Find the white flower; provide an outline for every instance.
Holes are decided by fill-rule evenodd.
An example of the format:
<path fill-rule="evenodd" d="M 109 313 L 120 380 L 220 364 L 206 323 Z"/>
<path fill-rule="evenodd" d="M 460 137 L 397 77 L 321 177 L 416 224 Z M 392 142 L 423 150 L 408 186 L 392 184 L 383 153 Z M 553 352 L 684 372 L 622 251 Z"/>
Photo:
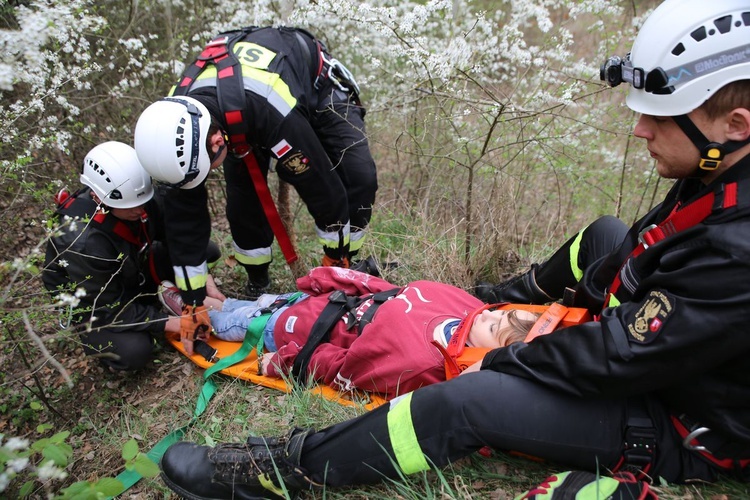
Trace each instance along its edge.
<path fill-rule="evenodd" d="M 5 472 L 1 473 L 0 474 L 0 492 L 4 492 L 10 482 L 10 478 L 8 474 Z"/>
<path fill-rule="evenodd" d="M 22 457 L 24 458 L 19 458 L 8 460 L 6 463 L 7 468 L 16 474 L 24 470 L 28 466 L 29 462 L 29 457 Z"/>
<path fill-rule="evenodd" d="M 62 469 L 56 466 L 52 460 L 44 462 L 41 466 L 37 468 L 37 475 L 40 480 L 45 481 L 54 479 L 61 480 L 67 478 L 67 473 Z"/>
<path fill-rule="evenodd" d="M 16 437 L 10 437 L 4 446 L 7 450 L 16 451 L 28 449 L 29 445 L 29 441 L 30 440 Z"/>

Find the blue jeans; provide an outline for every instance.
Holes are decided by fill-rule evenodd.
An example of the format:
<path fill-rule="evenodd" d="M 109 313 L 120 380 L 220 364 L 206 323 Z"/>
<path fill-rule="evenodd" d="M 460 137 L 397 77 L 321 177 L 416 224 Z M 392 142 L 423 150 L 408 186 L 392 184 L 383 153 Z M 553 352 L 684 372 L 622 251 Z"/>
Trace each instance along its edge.
<path fill-rule="evenodd" d="M 269 306 L 279 299 L 288 298 L 293 293 L 286 293 L 281 295 L 267 294 L 261 295 L 257 301 L 250 301 L 228 298 L 224 301 L 222 311 L 210 310 L 209 314 L 215 335 L 222 340 L 240 342 L 244 340 L 248 326 L 253 318 L 258 315 L 261 310 Z M 269 351 L 276 351 L 276 346 L 273 337 L 273 332 L 276 321 L 282 312 L 292 304 L 287 304 L 274 312 L 270 317 L 264 328 L 264 350 Z M 293 303 L 299 302 L 308 296 L 304 294 Z"/>

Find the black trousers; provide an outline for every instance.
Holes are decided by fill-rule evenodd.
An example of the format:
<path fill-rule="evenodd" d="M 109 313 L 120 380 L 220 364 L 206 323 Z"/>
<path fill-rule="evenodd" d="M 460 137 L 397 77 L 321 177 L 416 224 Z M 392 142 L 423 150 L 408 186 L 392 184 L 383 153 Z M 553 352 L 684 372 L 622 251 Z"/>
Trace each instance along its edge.
<path fill-rule="evenodd" d="M 402 445 L 394 429 L 412 426 L 419 449 L 430 463 L 440 467 L 487 446 L 500 450 L 514 451 L 537 457 L 557 465 L 563 470 L 571 468 L 605 473 L 614 468 L 622 456 L 630 402 L 619 399 L 583 399 L 560 393 L 528 380 L 492 371 L 484 370 L 413 391 L 411 398 L 397 399 L 362 416 L 327 428 L 309 436 L 304 443 L 301 464 L 315 480 L 333 486 L 372 483 L 387 477 L 397 478 L 395 446 Z M 656 431 L 656 451 L 650 475 L 654 478 L 662 477 L 670 482 L 683 482 L 689 479 L 716 480 L 717 471 L 695 453 L 681 447 L 681 440 L 671 425 L 667 412 L 653 399 L 636 403 L 648 409 Z M 389 413 L 401 415 L 400 421 L 388 423 Z M 408 413 L 397 408 L 402 404 L 410 405 Z"/>
<path fill-rule="evenodd" d="M 308 119 L 306 129 L 288 128 L 284 130 L 284 138 L 309 156 L 328 158 L 329 162 L 313 165 L 302 173 L 294 174 L 283 168 L 276 168 L 279 177 L 294 187 L 320 230 L 330 231 L 349 221 L 352 231 L 365 230 L 370 220 L 377 187 L 376 166 L 369 149 L 364 120 L 365 110 L 348 95 L 329 85 L 318 97 L 318 104 L 313 116 Z M 270 247 L 274 238 L 244 161 L 230 156 L 224 162 L 227 196 L 227 215 L 233 239 L 241 249 L 248 250 Z M 254 150 L 261 171 L 267 177 L 270 156 L 262 150 Z"/>
<path fill-rule="evenodd" d="M 582 271 L 620 246 L 629 229 L 627 225 L 617 218 L 612 216 L 602 216 L 564 243 L 547 261 L 540 265 L 536 272 L 536 279 L 538 286 L 554 299 L 562 299 L 565 288 L 575 288 L 580 278 L 580 274 L 576 275 L 573 268 Z"/>
<path fill-rule="evenodd" d="M 406 456 L 427 457 L 425 462 L 440 467 L 487 446 L 499 450 L 514 451 L 537 457 L 561 467 L 603 472 L 613 470 L 623 456 L 626 430 L 637 407 L 641 409 L 636 415 L 649 414 L 656 434 L 656 450 L 649 473 L 652 478 L 662 477 L 671 482 L 683 482 L 689 479 L 715 480 L 718 472 L 697 454 L 681 447 L 681 439 L 674 429 L 667 412 L 656 399 L 585 399 L 561 393 L 530 380 L 488 370 L 483 370 L 420 389 L 355 419 L 335 425 L 309 436 L 304 443 L 301 463 L 315 480 L 333 486 L 377 482 L 385 477 L 398 478 L 396 464 L 403 468 Z M 554 297 L 561 298 L 565 287 L 574 288 L 580 279 L 580 271 L 604 257 L 620 245 L 627 232 L 627 226 L 614 217 L 602 217 L 574 236 L 537 269 L 536 279 L 541 288 Z"/>

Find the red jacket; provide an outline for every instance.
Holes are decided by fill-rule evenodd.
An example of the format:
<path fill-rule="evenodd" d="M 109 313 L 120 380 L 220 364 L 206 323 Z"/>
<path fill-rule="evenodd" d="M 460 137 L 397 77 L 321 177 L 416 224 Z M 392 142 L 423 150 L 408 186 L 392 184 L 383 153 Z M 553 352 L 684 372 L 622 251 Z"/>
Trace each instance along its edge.
<path fill-rule="evenodd" d="M 347 330 L 346 319 L 338 321 L 331 332 L 330 341 L 319 346 L 311 357 L 308 373 L 314 373 L 315 379 L 345 391 L 356 389 L 380 393 L 389 399 L 426 385 L 445 380 L 444 358 L 431 342 L 434 338 L 445 344 L 460 320 L 472 311 L 482 306 L 483 302 L 460 289 L 450 285 L 429 281 L 415 281 L 402 288 L 398 294 L 381 305 L 371 321 L 358 337 L 356 328 Z M 268 376 L 278 376 L 275 365 L 288 372 L 308 338 L 311 328 L 326 305 L 331 291 L 342 290 L 348 295 L 360 296 L 398 288 L 384 280 L 355 271 L 332 267 L 318 267 L 297 281 L 298 289 L 312 295 L 282 312 L 276 323 L 274 337 L 278 349 L 269 367 Z M 373 302 L 367 300 L 356 310 L 359 317 Z"/>

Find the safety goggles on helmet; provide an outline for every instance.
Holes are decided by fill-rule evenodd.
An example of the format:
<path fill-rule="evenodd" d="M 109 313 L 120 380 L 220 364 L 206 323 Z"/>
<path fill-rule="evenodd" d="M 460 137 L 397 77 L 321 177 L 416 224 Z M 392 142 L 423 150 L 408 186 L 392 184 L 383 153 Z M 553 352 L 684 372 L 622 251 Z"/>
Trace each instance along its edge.
<path fill-rule="evenodd" d="M 159 181 L 162 184 L 175 188 L 179 188 L 192 181 L 200 174 L 200 169 L 198 164 L 200 147 L 200 129 L 199 120 L 202 116 L 201 111 L 192 103 L 185 100 L 166 97 L 161 100 L 182 104 L 186 107 L 191 120 L 191 156 L 188 165 L 188 169 L 183 180 L 176 183 L 171 183 Z M 179 136 L 176 140 L 176 147 L 180 147 L 185 143 Z"/>

